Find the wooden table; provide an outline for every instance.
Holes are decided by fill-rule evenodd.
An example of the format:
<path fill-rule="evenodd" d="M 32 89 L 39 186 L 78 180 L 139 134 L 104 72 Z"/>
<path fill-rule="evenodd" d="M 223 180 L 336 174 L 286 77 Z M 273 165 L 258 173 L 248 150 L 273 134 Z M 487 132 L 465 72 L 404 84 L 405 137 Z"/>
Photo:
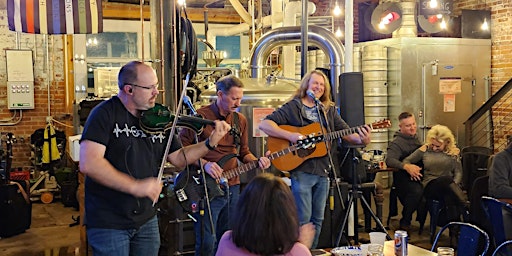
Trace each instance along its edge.
<path fill-rule="evenodd" d="M 409 243 L 408 246 L 408 255 L 413 256 L 437 256 L 437 253 L 433 252 L 430 251 L 420 247 L 413 245 Z M 384 245 L 384 255 L 387 256 L 394 256 L 394 242 L 395 241 L 391 240 L 390 241 L 386 241 Z"/>

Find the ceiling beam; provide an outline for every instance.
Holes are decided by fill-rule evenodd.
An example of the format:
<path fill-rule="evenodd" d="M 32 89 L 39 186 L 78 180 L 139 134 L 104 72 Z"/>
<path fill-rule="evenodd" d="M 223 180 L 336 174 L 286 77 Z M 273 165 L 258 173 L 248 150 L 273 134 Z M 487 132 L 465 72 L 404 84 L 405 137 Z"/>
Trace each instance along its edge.
<path fill-rule="evenodd" d="M 140 20 L 140 6 L 138 5 L 107 2 L 102 2 L 103 12 L 103 19 L 110 19 L 133 20 Z M 237 12 L 232 8 L 212 8 L 208 10 L 208 23 L 233 24 L 240 24 L 241 19 Z M 199 23 L 204 23 L 204 8 L 187 8 L 186 10 L 188 17 L 192 22 Z M 144 20 L 150 20 L 151 15 L 150 12 L 150 7 L 147 5 L 143 5 L 142 9 Z"/>

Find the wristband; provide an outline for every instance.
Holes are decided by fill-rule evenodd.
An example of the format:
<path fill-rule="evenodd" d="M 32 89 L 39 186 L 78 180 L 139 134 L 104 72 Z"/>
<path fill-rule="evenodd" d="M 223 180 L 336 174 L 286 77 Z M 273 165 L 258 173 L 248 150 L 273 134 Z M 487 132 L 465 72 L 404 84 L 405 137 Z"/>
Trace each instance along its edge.
<path fill-rule="evenodd" d="M 216 146 L 215 144 L 215 146 L 211 146 L 210 143 L 210 138 L 207 138 L 205 141 L 205 146 L 210 150 L 214 150 Z"/>

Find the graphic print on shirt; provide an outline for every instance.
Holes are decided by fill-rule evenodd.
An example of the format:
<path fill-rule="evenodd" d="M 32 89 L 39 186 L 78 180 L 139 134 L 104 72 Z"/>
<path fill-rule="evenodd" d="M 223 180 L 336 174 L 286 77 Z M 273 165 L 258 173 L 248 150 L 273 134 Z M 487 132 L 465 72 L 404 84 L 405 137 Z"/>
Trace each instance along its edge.
<path fill-rule="evenodd" d="M 131 136 L 137 138 L 146 138 L 149 136 L 143 130 L 139 129 L 134 125 L 128 128 L 128 124 L 124 124 L 124 128 L 122 129 L 121 130 L 118 123 L 116 123 L 113 132 L 117 138 L 124 134 L 128 138 Z M 163 143 L 166 137 L 164 133 L 162 132 L 158 132 L 160 133 L 150 134 L 149 137 L 154 144 L 158 139 L 158 143 Z"/>

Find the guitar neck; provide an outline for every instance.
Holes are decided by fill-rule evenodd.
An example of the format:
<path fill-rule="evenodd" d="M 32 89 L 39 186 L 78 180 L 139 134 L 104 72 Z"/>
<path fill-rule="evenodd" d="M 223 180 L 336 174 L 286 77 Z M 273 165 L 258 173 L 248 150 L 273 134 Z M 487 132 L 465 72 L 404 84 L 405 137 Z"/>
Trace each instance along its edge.
<path fill-rule="evenodd" d="M 224 172 L 223 173 L 223 177 L 229 179 L 233 178 L 258 167 L 258 160 L 255 160 Z M 295 144 L 291 146 L 281 150 L 272 153 L 268 156 L 269 160 L 273 160 L 274 159 L 285 155 L 293 151 L 296 151 L 298 147 Z"/>
<path fill-rule="evenodd" d="M 326 137 L 325 140 L 332 140 L 340 138 L 344 136 L 351 135 L 349 134 L 357 133 L 357 129 L 359 128 L 363 129 L 364 125 L 359 126 L 349 128 L 329 133 L 324 137 Z M 371 129 L 373 129 L 372 125 L 370 124 L 367 125 L 370 126 Z"/>

